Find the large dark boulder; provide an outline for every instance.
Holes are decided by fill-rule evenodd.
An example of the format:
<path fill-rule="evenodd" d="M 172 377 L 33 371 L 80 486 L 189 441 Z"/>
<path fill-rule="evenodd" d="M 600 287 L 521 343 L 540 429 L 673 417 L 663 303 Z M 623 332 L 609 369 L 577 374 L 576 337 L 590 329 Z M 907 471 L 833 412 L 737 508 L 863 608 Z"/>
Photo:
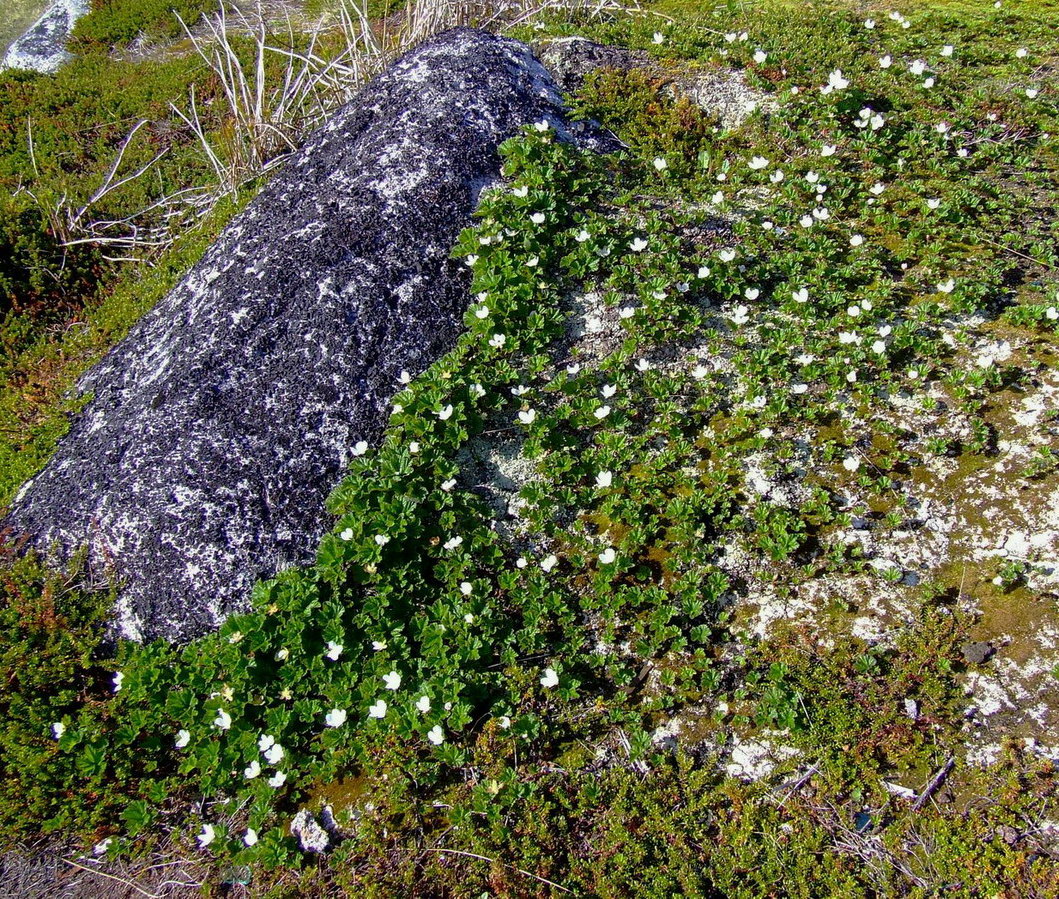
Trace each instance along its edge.
<path fill-rule="evenodd" d="M 20 494 L 5 524 L 40 548 L 89 546 L 90 562 L 117 574 L 124 582 L 114 623 L 130 638 L 186 639 L 215 627 L 227 614 L 246 607 L 254 580 L 310 560 L 328 523 L 322 504 L 345 470 L 355 442 L 380 436 L 401 369 L 417 374 L 454 344 L 468 298 L 468 275 L 448 254 L 460 229 L 467 225 L 480 191 L 499 177 L 498 145 L 525 124 L 546 119 L 568 140 L 556 86 L 525 45 L 478 31 L 457 28 L 404 56 L 315 134 L 243 213 L 233 221 L 185 279 L 81 382 L 94 396 L 49 464 Z"/>

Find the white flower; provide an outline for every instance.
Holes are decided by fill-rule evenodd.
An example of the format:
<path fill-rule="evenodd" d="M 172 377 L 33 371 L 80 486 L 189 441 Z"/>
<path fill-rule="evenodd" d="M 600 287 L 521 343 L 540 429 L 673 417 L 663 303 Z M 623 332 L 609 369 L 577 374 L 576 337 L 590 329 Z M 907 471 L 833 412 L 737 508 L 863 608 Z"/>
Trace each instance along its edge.
<path fill-rule="evenodd" d="M 821 149 L 820 154 L 823 157 L 829 157 L 834 155 L 837 151 L 837 146 L 824 144 Z"/>
<path fill-rule="evenodd" d="M 285 751 L 280 743 L 273 743 L 268 749 L 264 751 L 263 756 L 269 764 L 275 765 L 285 757 Z"/>
<path fill-rule="evenodd" d="M 880 336 L 885 337 L 889 336 L 892 332 L 892 327 L 889 325 L 884 325 L 879 327 L 878 332 Z"/>
<path fill-rule="evenodd" d="M 473 591 L 473 584 L 468 581 L 464 581 L 459 584 L 461 594 L 464 596 L 469 596 Z"/>
<path fill-rule="evenodd" d="M 942 121 L 938 123 L 934 126 L 936 132 L 940 134 L 944 134 L 949 130 L 949 126 L 947 122 Z"/>
<path fill-rule="evenodd" d="M 762 64 L 767 60 L 767 55 L 763 50 L 758 49 L 753 56 L 753 60 L 758 64 Z"/>
<path fill-rule="evenodd" d="M 861 309 L 859 305 L 854 304 L 847 307 L 847 314 L 851 317 L 858 317 L 861 313 Z"/>
<path fill-rule="evenodd" d="M 542 133 L 548 131 L 550 127 L 550 122 L 546 119 L 536 122 L 535 121 L 534 126 L 535 130 Z"/>
<path fill-rule="evenodd" d="M 734 42 L 737 38 L 738 34 L 734 32 L 725 33 L 724 37 L 726 42 L 730 43 Z"/>
<path fill-rule="evenodd" d="M 944 45 L 941 51 L 941 55 L 944 57 L 950 57 L 953 55 L 954 49 L 953 45 Z"/>
<path fill-rule="evenodd" d="M 795 383 L 797 384 L 792 384 L 790 389 L 792 394 L 800 395 L 806 393 L 808 390 L 808 385 L 804 383 Z"/>
<path fill-rule="evenodd" d="M 382 534 L 376 534 L 373 539 L 376 544 L 381 547 L 389 543 L 391 539 L 388 535 Z"/>
<path fill-rule="evenodd" d="M 812 216 L 819 221 L 824 221 L 829 220 L 830 214 L 826 207 L 817 207 L 812 210 Z"/>
<path fill-rule="evenodd" d="M 934 77 L 929 77 L 923 81 L 922 87 L 928 89 L 932 88 L 936 83 Z"/>
<path fill-rule="evenodd" d="M 456 479 L 449 479 L 442 482 L 440 486 L 442 490 L 446 492 L 450 492 L 455 487 L 456 483 Z"/>
<path fill-rule="evenodd" d="M 611 408 L 609 405 L 604 405 L 599 407 L 594 411 L 594 415 L 597 419 L 601 420 L 609 415 Z"/>
<path fill-rule="evenodd" d="M 846 378 L 847 382 L 851 383 L 855 383 L 857 380 L 857 372 L 854 370 L 852 370 L 847 373 Z"/>
<path fill-rule="evenodd" d="M 1025 94 L 1027 98 L 1032 99 L 1036 98 L 1038 94 L 1038 90 L 1034 88 L 1029 88 L 1025 90 Z"/>
<path fill-rule="evenodd" d="M 572 363 L 566 366 L 566 370 L 567 374 L 572 375 L 576 375 L 581 369 L 580 363 Z"/>
<path fill-rule="evenodd" d="M 945 282 L 937 284 L 937 290 L 938 292 L 947 294 L 953 291 L 955 284 L 954 280 L 951 278 Z"/>
<path fill-rule="evenodd" d="M 575 240 L 580 243 L 586 242 L 591 236 L 587 230 L 582 229 L 576 236 L 575 234 Z"/>
<path fill-rule="evenodd" d="M 535 212 L 530 215 L 530 219 L 532 223 L 537 224 L 543 224 L 545 220 L 545 215 L 541 212 Z"/>
<path fill-rule="evenodd" d="M 383 675 L 382 679 L 386 688 L 392 691 L 399 689 L 402 679 L 400 673 L 395 670 Z"/>
<path fill-rule="evenodd" d="M 654 32 L 652 40 L 654 44 L 660 45 L 665 42 L 665 37 L 663 33 L 659 32 Z"/>
<path fill-rule="evenodd" d="M 648 242 L 641 237 L 637 237 L 628 245 L 633 252 L 641 252 L 648 246 Z"/>
<path fill-rule="evenodd" d="M 598 558 L 601 564 L 607 565 L 613 563 L 616 558 L 616 550 L 612 547 L 607 547 L 603 552 L 599 554 Z"/>
<path fill-rule="evenodd" d="M 892 59 L 890 55 L 886 55 L 879 58 L 879 66 L 884 69 L 889 68 L 892 64 Z"/>
<path fill-rule="evenodd" d="M 1016 50 L 1015 55 L 1018 58 L 1025 58 L 1028 54 L 1027 48 L 1020 48 Z"/>
<path fill-rule="evenodd" d="M 533 423 L 536 417 L 536 412 L 532 409 L 518 412 L 518 418 L 521 423 L 528 425 Z"/>
<path fill-rule="evenodd" d="M 850 245 L 853 247 L 857 247 L 861 246 L 864 242 L 864 237 L 859 234 L 853 234 L 850 239 Z"/>
<path fill-rule="evenodd" d="M 709 373 L 709 369 L 699 363 L 691 372 L 693 378 L 697 380 L 703 380 Z"/>
<path fill-rule="evenodd" d="M 957 150 L 957 156 L 961 158 L 966 158 L 969 153 L 968 149 L 962 147 Z"/>
<path fill-rule="evenodd" d="M 113 692 L 117 694 L 121 689 L 124 677 L 124 673 L 119 671 L 113 675 Z"/>
<path fill-rule="evenodd" d="M 475 310 L 475 316 L 479 319 L 483 319 L 489 316 L 490 312 L 490 308 L 486 305 L 481 306 Z"/>
<path fill-rule="evenodd" d="M 203 824 L 202 831 L 196 838 L 201 848 L 204 848 L 212 842 L 215 838 L 216 834 L 213 826 L 209 824 Z"/>
<path fill-rule="evenodd" d="M 778 169 L 769 175 L 769 179 L 771 183 L 776 184 L 780 183 L 784 178 L 784 172 Z"/>
<path fill-rule="evenodd" d="M 842 90 L 849 86 L 849 82 L 848 79 L 844 78 L 841 69 L 836 69 L 829 74 L 828 85 L 832 90 Z"/>
<path fill-rule="evenodd" d="M 469 392 L 473 398 L 477 399 L 485 396 L 486 392 L 485 388 L 480 383 L 475 383 L 469 386 Z"/>
<path fill-rule="evenodd" d="M 717 252 L 719 257 L 723 262 L 730 262 L 734 260 L 736 256 L 736 251 L 731 248 L 723 248 Z"/>
<path fill-rule="evenodd" d="M 864 27 L 869 30 L 874 29 L 876 24 L 874 20 L 869 18 L 864 23 Z"/>
<path fill-rule="evenodd" d="M 228 730 L 231 726 L 232 720 L 229 714 L 223 709 L 219 709 L 213 723 L 214 726 L 222 730 Z"/>
<path fill-rule="evenodd" d="M 815 355 L 806 353 L 803 353 L 795 358 L 795 361 L 804 366 L 811 364 L 816 359 Z"/>
<path fill-rule="evenodd" d="M 873 343 L 871 348 L 873 352 L 877 354 L 881 354 L 885 353 L 886 349 L 886 343 L 882 340 L 877 340 Z"/>
<path fill-rule="evenodd" d="M 910 73 L 916 76 L 922 75 L 926 68 L 925 61 L 917 59 L 910 64 L 909 69 Z"/>
<path fill-rule="evenodd" d="M 488 342 L 490 347 L 497 348 L 503 347 L 506 342 L 506 336 L 501 333 L 494 333 Z"/>
<path fill-rule="evenodd" d="M 617 391 L 617 386 L 609 384 L 605 384 L 601 389 L 601 395 L 605 398 L 610 398 L 614 396 Z"/>
<path fill-rule="evenodd" d="M 733 323 L 738 326 L 745 324 L 749 321 L 749 310 L 747 306 L 743 305 L 739 305 L 734 309 L 730 315 L 730 318 Z"/>
<path fill-rule="evenodd" d="M 540 566 L 546 573 L 550 572 L 558 563 L 557 557 L 553 554 L 550 554 L 541 561 Z"/>
<path fill-rule="evenodd" d="M 384 718 L 387 712 L 387 704 L 384 699 L 380 699 L 368 708 L 369 717 L 380 719 Z"/>
<path fill-rule="evenodd" d="M 544 673 L 540 680 L 541 685 L 546 688 L 553 688 L 559 684 L 559 678 L 555 669 L 549 667 L 544 670 Z"/>
<path fill-rule="evenodd" d="M 940 198 L 930 198 L 925 202 L 929 209 L 934 210 L 938 209 L 942 202 Z"/>
<path fill-rule="evenodd" d="M 856 332 L 844 332 L 839 332 L 839 340 L 841 345 L 848 345 L 852 344 L 859 345 L 861 338 Z"/>
<path fill-rule="evenodd" d="M 619 311 L 619 318 L 625 320 L 632 318 L 635 314 L 635 307 L 630 306 L 626 307 L 622 307 Z"/>
<path fill-rule="evenodd" d="M 433 745 L 441 745 L 444 741 L 444 736 L 442 727 L 438 724 L 428 731 L 427 738 Z"/>
<path fill-rule="evenodd" d="M 604 470 L 597 473 L 596 478 L 596 487 L 603 489 L 608 488 L 612 486 L 612 471 Z"/>
<path fill-rule="evenodd" d="M 59 740 L 65 732 L 66 728 L 65 724 L 62 722 L 56 722 L 52 724 L 51 728 L 54 739 Z"/>
<path fill-rule="evenodd" d="M 350 527 L 346 527 L 340 534 L 340 539 L 344 541 L 349 541 L 353 539 L 354 533 L 353 529 Z"/>
<path fill-rule="evenodd" d="M 328 641 L 325 656 L 332 661 L 336 661 L 344 651 L 344 646 L 334 641 Z"/>
<path fill-rule="evenodd" d="M 799 221 L 803 228 L 811 228 L 814 223 L 814 218 L 810 215 L 803 215 Z"/>
<path fill-rule="evenodd" d="M 287 776 L 285 772 L 278 771 L 267 780 L 268 785 L 274 788 L 279 788 L 286 782 Z"/>
<path fill-rule="evenodd" d="M 525 198 L 528 194 L 529 187 L 525 185 L 514 187 L 512 190 L 513 195 L 520 198 Z"/>
<path fill-rule="evenodd" d="M 462 536 L 457 535 L 452 537 L 443 544 L 444 549 L 448 550 L 452 550 L 458 547 L 462 544 L 463 540 Z"/>
<path fill-rule="evenodd" d="M 366 441 L 361 440 L 354 444 L 352 451 L 352 455 L 357 456 L 362 456 L 368 451 L 368 445 Z"/>
<path fill-rule="evenodd" d="M 1053 321 L 1059 320 L 1059 311 L 1055 306 L 1051 306 L 1046 309 L 1045 315 L 1048 320 Z"/>
<path fill-rule="evenodd" d="M 325 723 L 327 727 L 336 728 L 342 725 L 346 722 L 348 715 L 345 709 L 334 708 L 327 713 L 325 717 Z"/>
<path fill-rule="evenodd" d="M 712 203 L 716 205 L 720 205 L 724 203 L 725 197 L 723 191 L 717 190 L 712 196 Z"/>
<path fill-rule="evenodd" d="M 189 731 L 185 729 L 182 729 L 178 731 L 174 744 L 175 748 L 182 749 L 188 746 L 190 739 L 190 735 Z"/>
<path fill-rule="evenodd" d="M 525 263 L 527 267 L 535 267 L 539 265 L 539 256 L 536 255 L 529 258 Z"/>
<path fill-rule="evenodd" d="M 380 641 L 376 640 L 371 642 L 372 650 L 377 652 L 386 649 L 387 645 L 386 641 Z"/>
<path fill-rule="evenodd" d="M 454 409 L 451 403 L 446 405 L 446 406 L 436 412 L 437 417 L 442 421 L 447 420 L 452 416 Z"/>
<path fill-rule="evenodd" d="M 710 270 L 708 266 L 699 266 L 697 273 L 697 278 L 704 279 L 708 277 L 710 273 Z"/>
<path fill-rule="evenodd" d="M 243 775 L 245 779 L 253 779 L 259 776 L 261 772 L 261 767 L 259 762 L 255 759 L 244 769 Z"/>
<path fill-rule="evenodd" d="M 667 162 L 664 158 L 660 157 L 656 157 L 653 161 L 654 168 L 658 171 L 664 171 L 667 167 Z"/>
<path fill-rule="evenodd" d="M 252 828 L 247 828 L 243 837 L 243 842 L 245 846 L 252 847 L 258 843 L 258 833 Z"/>
<path fill-rule="evenodd" d="M 412 454 L 418 454 L 421 448 L 419 441 L 411 441 L 409 444 L 409 452 Z"/>
<path fill-rule="evenodd" d="M 465 260 L 466 264 L 471 267 L 478 261 L 479 257 L 473 254 L 467 256 Z"/>
<path fill-rule="evenodd" d="M 640 358 L 635 364 L 636 371 L 645 372 L 651 368 L 651 364 L 648 360 L 644 358 Z"/>
<path fill-rule="evenodd" d="M 428 695 L 423 695 L 416 701 L 415 706 L 420 713 L 425 714 L 429 712 L 431 707 L 431 701 Z"/>
<path fill-rule="evenodd" d="M 847 471 L 852 472 L 857 471 L 860 465 L 860 461 L 854 456 L 848 456 L 843 462 L 843 466 Z"/>
<path fill-rule="evenodd" d="M 803 287 L 798 290 L 792 292 L 792 298 L 799 303 L 806 303 L 810 297 L 807 288 Z"/>
<path fill-rule="evenodd" d="M 752 301 L 757 299 L 760 294 L 759 289 L 755 288 L 746 288 L 744 292 L 745 298 Z"/>
<path fill-rule="evenodd" d="M 870 120 L 870 125 L 871 129 L 876 131 L 881 129 L 885 123 L 884 117 L 880 114 L 875 114 Z"/>
<path fill-rule="evenodd" d="M 870 191 L 873 195 L 878 196 L 882 194 L 886 190 L 886 186 L 879 181 L 870 188 Z"/>
<path fill-rule="evenodd" d="M 261 734 L 258 740 L 258 747 L 261 752 L 264 752 L 273 746 L 276 742 L 275 738 L 269 734 Z"/>
<path fill-rule="evenodd" d="M 753 170 L 761 170 L 765 168 L 769 165 L 769 161 L 765 158 L 761 156 L 753 156 L 748 164 L 749 168 Z"/>

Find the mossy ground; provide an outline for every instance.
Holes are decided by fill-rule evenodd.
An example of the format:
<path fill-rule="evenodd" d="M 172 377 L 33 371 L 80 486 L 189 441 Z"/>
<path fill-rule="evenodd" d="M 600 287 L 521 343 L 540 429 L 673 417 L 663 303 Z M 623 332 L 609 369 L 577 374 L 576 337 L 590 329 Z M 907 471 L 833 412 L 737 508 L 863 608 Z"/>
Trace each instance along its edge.
<path fill-rule="evenodd" d="M 651 5 L 646 15 L 546 21 L 523 37 L 574 32 L 645 50 L 669 67 L 741 68 L 777 107 L 733 130 L 665 92 L 662 78 L 604 73 L 591 77 L 575 108 L 614 127 L 629 151 L 604 160 L 576 153 L 534 129 L 505 148 L 507 185 L 485 197 L 477 222 L 456 247 L 476 276 L 466 333 L 454 351 L 396 394 L 385 441 L 359 459 L 328 505 L 336 520 L 314 567 L 260 586 L 251 612 L 189 647 L 106 647 L 93 627 L 107 596 L 16 562 L 4 582 L 9 719 L 4 830 L 10 841 L 55 828 L 110 842 L 103 856 L 133 858 L 167 838 L 215 866 L 207 891 L 247 864 L 255 895 L 1044 896 L 1056 894 L 1056 570 L 1056 219 L 1056 97 L 1059 9 L 1052 3 L 902 5 L 909 27 L 885 9 L 851 4 Z M 327 804 L 346 834 L 325 859 L 300 853 L 286 829 L 295 810 Z M 459 469 L 473 440 L 482 459 L 505 458 L 488 483 L 466 484 Z M 986 659 L 967 649 L 974 641 L 992 643 Z"/>

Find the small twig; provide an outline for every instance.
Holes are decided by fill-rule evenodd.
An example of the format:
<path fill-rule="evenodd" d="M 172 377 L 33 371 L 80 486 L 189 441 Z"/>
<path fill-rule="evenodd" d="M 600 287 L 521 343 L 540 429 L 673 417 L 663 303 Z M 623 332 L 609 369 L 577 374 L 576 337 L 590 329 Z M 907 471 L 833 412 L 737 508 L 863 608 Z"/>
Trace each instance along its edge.
<path fill-rule="evenodd" d="M 814 774 L 819 771 L 819 763 L 814 763 L 805 773 L 792 782 L 788 782 L 789 786 L 785 795 L 776 808 L 782 808 L 788 800 L 804 786 Z M 785 785 L 780 788 L 782 789 L 788 785 Z"/>
<path fill-rule="evenodd" d="M 955 757 L 951 755 L 942 767 L 931 779 L 917 798 L 911 807 L 912 811 L 919 811 L 931 797 L 942 785 L 955 765 Z"/>
<path fill-rule="evenodd" d="M 447 853 L 479 859 L 492 863 L 498 862 L 505 867 L 566 893 L 573 894 L 572 890 L 545 878 L 499 860 L 475 853 L 452 849 L 424 847 L 425 851 L 443 854 Z"/>
<path fill-rule="evenodd" d="M 102 877 L 122 884 L 133 889 L 142 895 L 151 899 L 162 899 L 162 894 L 158 894 L 147 891 L 132 882 L 120 877 L 87 867 L 69 859 L 63 859 L 64 862 L 82 871 Z"/>
<path fill-rule="evenodd" d="M 1013 254 L 1030 262 L 1040 266 L 1055 269 L 1054 265 L 1034 258 L 1004 245 L 996 242 L 984 237 L 979 238 L 986 243 Z"/>

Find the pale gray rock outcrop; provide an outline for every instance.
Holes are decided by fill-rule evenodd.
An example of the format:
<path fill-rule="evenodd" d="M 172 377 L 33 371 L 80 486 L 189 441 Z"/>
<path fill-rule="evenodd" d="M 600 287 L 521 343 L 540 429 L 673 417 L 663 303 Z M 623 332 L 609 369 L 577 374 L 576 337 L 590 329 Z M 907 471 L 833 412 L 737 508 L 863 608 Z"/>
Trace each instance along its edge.
<path fill-rule="evenodd" d="M 468 299 L 469 273 L 448 255 L 460 230 L 469 223 L 479 192 L 500 177 L 499 144 L 527 124 L 547 118 L 562 139 L 571 139 L 555 84 L 524 44 L 468 29 L 455 29 L 401 58 L 318 131 L 224 232 L 187 276 L 83 380 L 80 388 L 95 394 L 46 468 L 21 491 L 5 524 L 43 550 L 56 543 L 64 553 L 87 542 L 92 566 L 117 573 L 123 584 L 114 622 L 127 637 L 183 639 L 209 631 L 231 612 L 247 608 L 252 583 L 291 565 L 310 562 L 328 523 L 323 501 L 344 473 L 356 441 L 379 438 L 401 370 L 419 373 L 454 344 Z M 586 146 L 608 149 L 604 140 L 588 133 L 575 138 Z"/>
<path fill-rule="evenodd" d="M 8 48 L 0 64 L 0 69 L 9 68 L 21 69 L 46 73 L 53 72 L 70 57 L 66 44 L 77 20 L 89 12 L 91 4 L 88 0 L 55 0 L 38 20 Z"/>

